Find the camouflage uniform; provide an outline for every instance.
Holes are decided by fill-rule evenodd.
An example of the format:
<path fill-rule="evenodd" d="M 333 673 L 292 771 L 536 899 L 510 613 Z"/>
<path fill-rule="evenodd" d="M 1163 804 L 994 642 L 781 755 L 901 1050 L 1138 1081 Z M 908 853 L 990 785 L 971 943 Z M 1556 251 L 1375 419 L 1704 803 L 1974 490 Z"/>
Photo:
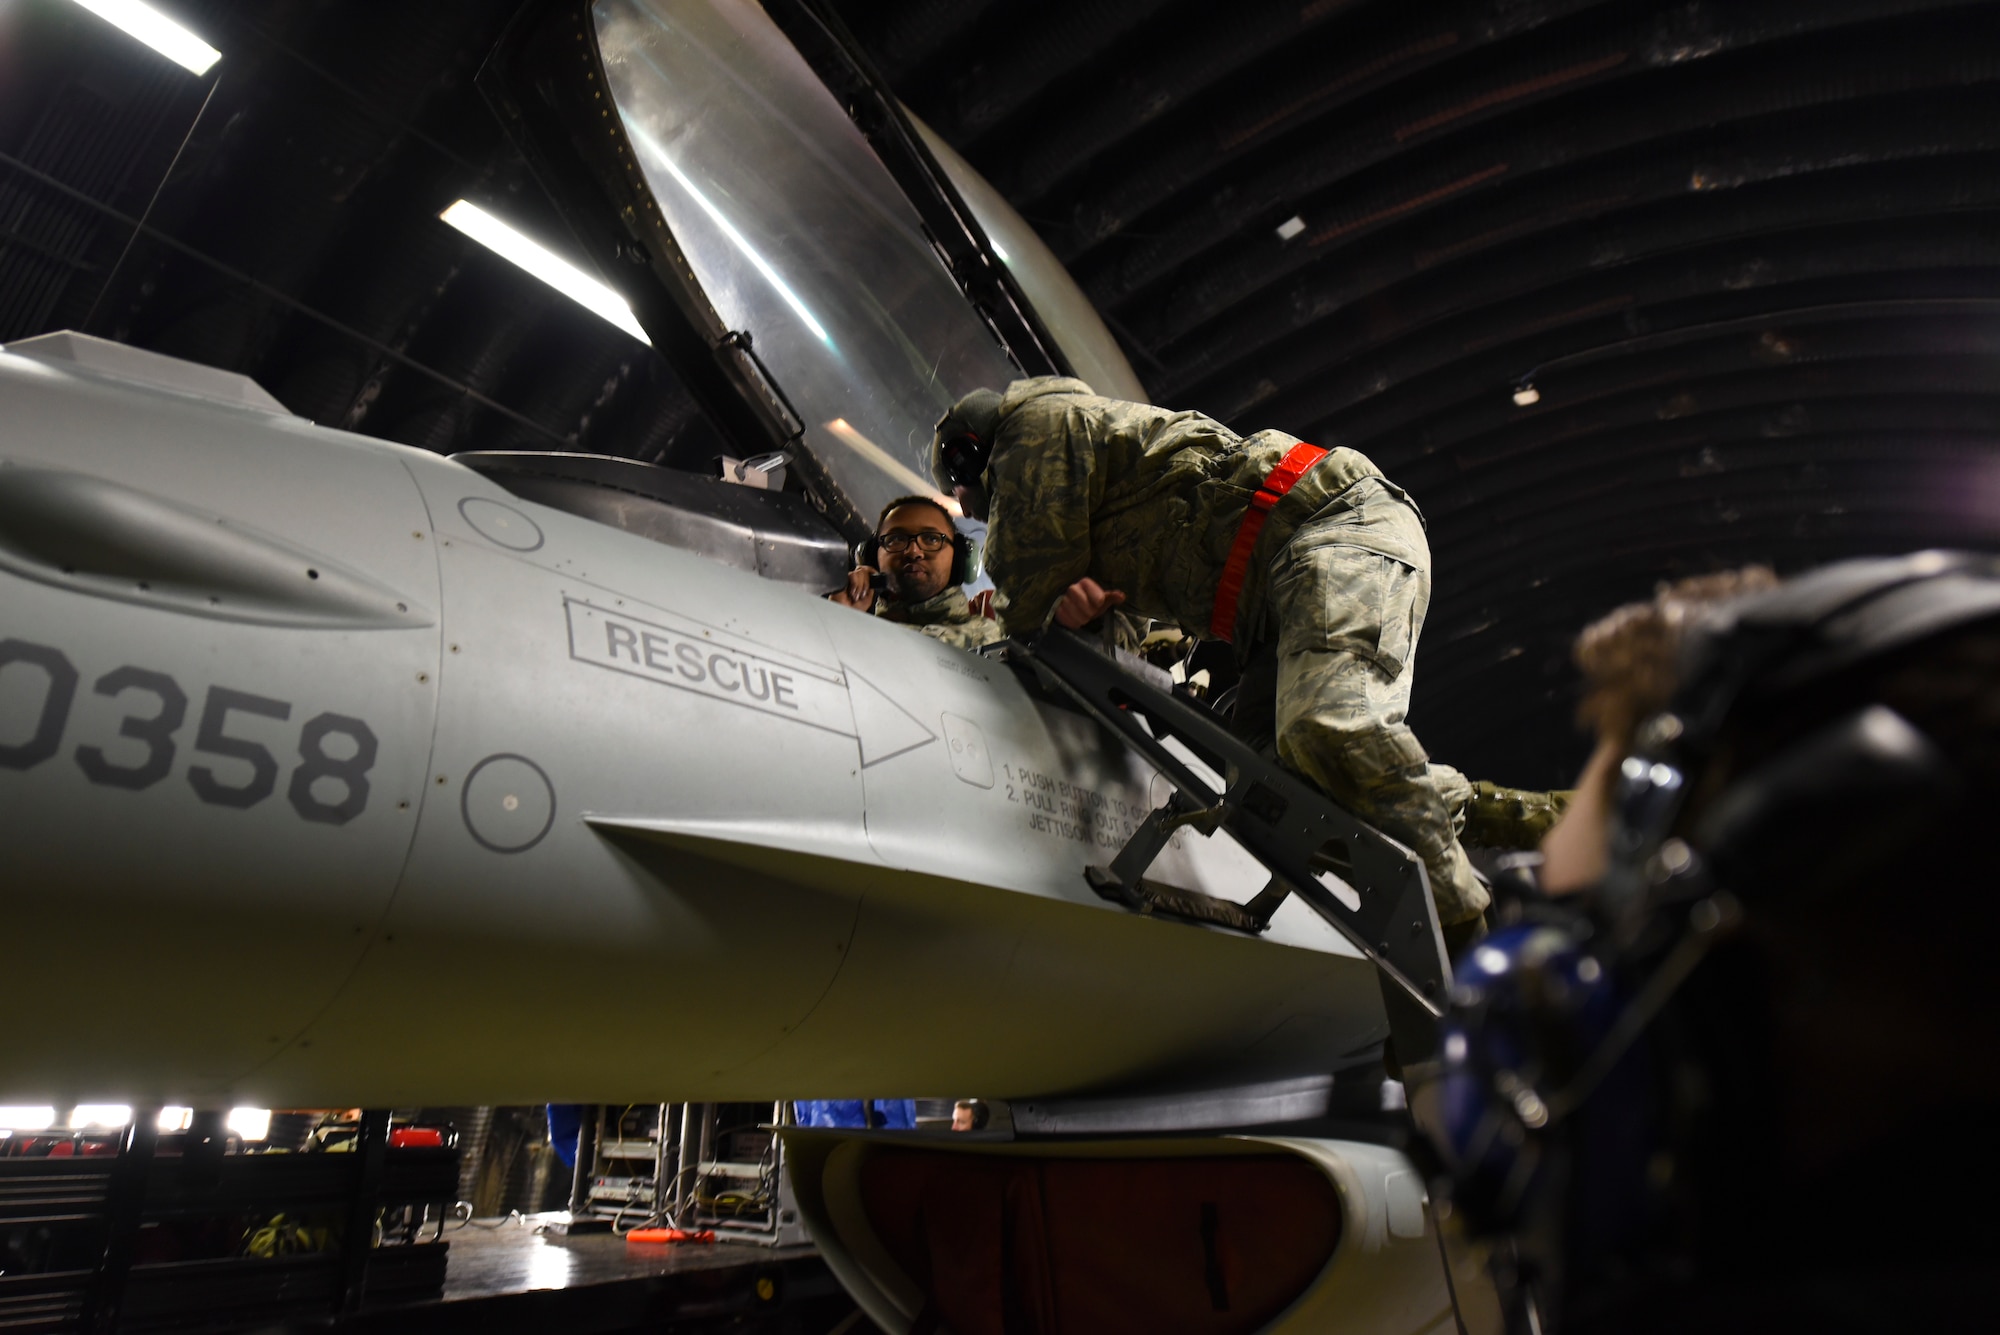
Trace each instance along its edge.
<path fill-rule="evenodd" d="M 973 608 L 961 585 L 948 585 L 945 590 L 929 599 L 910 605 L 883 595 L 876 596 L 874 614 L 895 623 L 907 625 L 932 638 L 961 649 L 972 650 L 1005 637 L 1006 632 L 1000 620 L 982 615 Z"/>
<path fill-rule="evenodd" d="M 1404 722 L 1413 676 L 1410 662 L 1430 599 L 1430 559 L 1421 519 L 1405 495 L 1359 452 L 1337 447 L 1310 469 L 1272 511 L 1253 551 L 1239 602 L 1234 639 L 1246 660 L 1264 659 L 1269 671 L 1249 675 L 1237 718 L 1248 735 L 1268 732 L 1278 756 L 1347 807 L 1418 851 L 1429 870 L 1442 922 L 1476 918 L 1489 902 L 1454 835 L 1453 816 L 1424 752 Z M 1017 628 L 1042 628 L 1067 587 L 1086 576 L 1126 594 L 1125 610 L 1208 636 L 1219 578 L 1253 493 L 1298 441 L 1274 430 L 1241 437 L 1206 416 L 1098 397 L 1075 379 L 1044 377 L 1014 382 L 1001 398 L 985 482 L 990 504 L 985 566 L 999 588 L 1001 613 Z M 1261 700 L 1252 678 L 1268 685 Z"/>

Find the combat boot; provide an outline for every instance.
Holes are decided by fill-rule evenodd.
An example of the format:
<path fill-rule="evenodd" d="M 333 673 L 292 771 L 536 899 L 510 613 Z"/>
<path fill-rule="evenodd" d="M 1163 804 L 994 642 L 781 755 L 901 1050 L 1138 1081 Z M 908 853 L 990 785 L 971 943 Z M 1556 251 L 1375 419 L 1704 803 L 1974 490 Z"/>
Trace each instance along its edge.
<path fill-rule="evenodd" d="M 1504 787 L 1485 780 L 1472 784 L 1472 795 L 1466 806 L 1461 842 L 1468 847 L 1522 850 L 1533 850 L 1564 812 L 1575 790 L 1537 791 Z"/>

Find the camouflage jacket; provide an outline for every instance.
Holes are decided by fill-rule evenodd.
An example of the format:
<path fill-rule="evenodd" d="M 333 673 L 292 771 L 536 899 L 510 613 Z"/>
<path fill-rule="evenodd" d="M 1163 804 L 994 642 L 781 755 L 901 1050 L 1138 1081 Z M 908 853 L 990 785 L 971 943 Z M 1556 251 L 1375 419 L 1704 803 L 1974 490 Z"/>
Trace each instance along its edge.
<path fill-rule="evenodd" d="M 923 634 L 955 647 L 969 650 L 998 641 L 1006 635 L 1001 621 L 982 615 L 973 608 L 961 585 L 950 585 L 942 592 L 922 602 L 908 604 L 880 594 L 874 602 L 874 614 L 895 623 L 907 625 Z"/>
<path fill-rule="evenodd" d="M 1242 437 L 1207 416 L 1096 396 L 1076 378 L 1040 377 L 1011 383 L 1003 396 L 986 480 L 990 506 L 985 566 L 999 589 L 997 605 L 1011 626 L 1040 630 L 1067 586 L 1086 576 L 1126 593 L 1125 611 L 1171 623 L 1196 636 L 1209 637 L 1217 585 L 1252 495 L 1299 440 L 1275 430 Z M 1273 511 L 1258 540 L 1238 606 L 1237 627 L 1260 626 L 1267 567 L 1298 526 L 1362 478 L 1382 476 L 1366 456 L 1337 447 L 1307 472 Z"/>

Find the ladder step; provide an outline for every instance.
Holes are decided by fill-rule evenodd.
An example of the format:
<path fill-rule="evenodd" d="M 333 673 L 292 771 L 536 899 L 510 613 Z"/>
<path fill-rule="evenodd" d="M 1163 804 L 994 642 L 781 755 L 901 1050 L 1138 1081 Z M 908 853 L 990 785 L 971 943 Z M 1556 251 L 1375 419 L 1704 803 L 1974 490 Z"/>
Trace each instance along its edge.
<path fill-rule="evenodd" d="M 1268 923 L 1241 905 L 1207 895 L 1174 887 L 1146 878 L 1128 886 L 1109 867 L 1091 866 L 1085 870 L 1086 879 L 1101 897 L 1124 905 L 1140 913 L 1226 927 L 1256 935 L 1266 930 Z"/>

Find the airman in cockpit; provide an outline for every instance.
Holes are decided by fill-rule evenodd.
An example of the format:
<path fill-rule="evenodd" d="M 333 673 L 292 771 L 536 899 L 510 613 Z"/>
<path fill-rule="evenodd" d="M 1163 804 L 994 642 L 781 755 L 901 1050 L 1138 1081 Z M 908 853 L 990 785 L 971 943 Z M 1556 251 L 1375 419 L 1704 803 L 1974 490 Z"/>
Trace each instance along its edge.
<path fill-rule="evenodd" d="M 934 498 L 910 495 L 893 501 L 880 514 L 873 537 L 858 545 L 855 566 L 845 586 L 829 595 L 831 601 L 880 616 L 961 649 L 972 649 L 1004 638 L 1004 627 L 987 609 L 973 605 L 963 589 L 970 565 L 971 541 L 957 531 L 951 514 Z"/>

